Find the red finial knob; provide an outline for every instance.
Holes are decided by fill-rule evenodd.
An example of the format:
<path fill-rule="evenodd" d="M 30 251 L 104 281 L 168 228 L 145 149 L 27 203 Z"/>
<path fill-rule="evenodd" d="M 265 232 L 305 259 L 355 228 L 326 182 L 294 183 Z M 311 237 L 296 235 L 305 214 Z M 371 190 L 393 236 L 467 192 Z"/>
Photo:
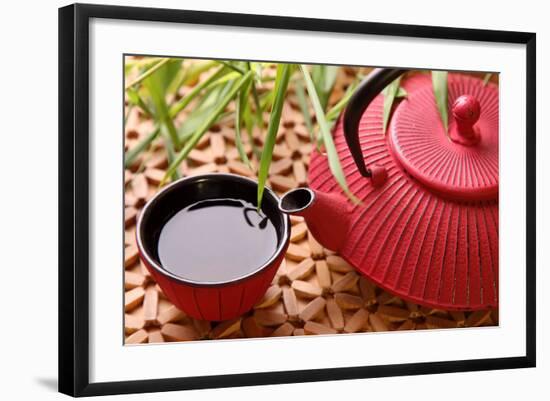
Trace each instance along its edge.
<path fill-rule="evenodd" d="M 454 119 L 454 123 L 450 128 L 450 136 L 453 141 L 469 146 L 476 144 L 480 138 L 479 133 L 474 126 L 480 116 L 480 103 L 474 96 L 468 95 L 462 95 L 456 99 L 452 106 L 452 112 Z"/>

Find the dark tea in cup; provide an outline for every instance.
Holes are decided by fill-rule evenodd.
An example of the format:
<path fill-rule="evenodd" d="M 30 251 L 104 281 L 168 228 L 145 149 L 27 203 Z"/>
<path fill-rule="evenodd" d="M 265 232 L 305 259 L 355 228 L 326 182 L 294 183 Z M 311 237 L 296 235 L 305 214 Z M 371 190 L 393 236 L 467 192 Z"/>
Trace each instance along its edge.
<path fill-rule="evenodd" d="M 179 277 L 203 283 L 234 280 L 252 272 L 267 261 L 276 252 L 278 241 L 276 228 L 270 219 L 250 203 L 239 199 L 207 199 L 192 204 L 175 213 L 162 227 L 158 242 L 158 255 L 161 265 L 167 270 Z"/>
<path fill-rule="evenodd" d="M 266 187 L 260 210 L 256 206 L 257 182 L 238 175 L 219 173 L 190 177 L 179 180 L 162 189 L 145 206 L 138 221 L 136 236 L 141 258 L 165 294 L 175 305 L 194 318 L 208 320 L 224 320 L 236 317 L 251 309 L 266 291 L 283 259 L 289 242 L 290 224 L 289 217 L 278 210 L 278 197 Z"/>

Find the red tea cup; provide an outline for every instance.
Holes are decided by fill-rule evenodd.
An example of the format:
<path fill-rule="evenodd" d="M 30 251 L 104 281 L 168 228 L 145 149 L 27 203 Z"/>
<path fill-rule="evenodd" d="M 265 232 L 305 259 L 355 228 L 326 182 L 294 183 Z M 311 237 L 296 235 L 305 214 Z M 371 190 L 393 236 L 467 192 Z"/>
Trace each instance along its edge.
<path fill-rule="evenodd" d="M 157 252 L 158 241 L 162 227 L 175 213 L 188 206 L 197 202 L 209 199 L 226 198 L 240 199 L 253 204 L 257 204 L 257 182 L 247 178 L 231 174 L 215 173 L 183 178 L 161 189 L 144 207 L 138 220 L 136 232 L 138 246 L 141 259 L 169 300 L 180 309 L 193 318 L 214 321 L 228 320 L 237 317 L 250 310 L 262 297 L 272 281 L 278 268 L 282 262 L 289 243 L 290 231 L 290 219 L 278 209 L 279 198 L 269 189 L 265 188 L 261 209 L 275 227 L 277 234 L 277 245 L 275 253 L 263 264 L 251 272 L 230 280 L 204 283 L 183 278 L 171 272 L 161 265 Z"/>

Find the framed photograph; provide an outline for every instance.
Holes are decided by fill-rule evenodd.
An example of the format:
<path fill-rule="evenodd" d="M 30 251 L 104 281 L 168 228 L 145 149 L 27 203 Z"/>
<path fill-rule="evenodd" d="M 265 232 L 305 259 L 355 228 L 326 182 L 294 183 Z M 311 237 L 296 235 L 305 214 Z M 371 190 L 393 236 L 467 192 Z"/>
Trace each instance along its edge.
<path fill-rule="evenodd" d="M 82 396 L 533 367 L 535 361 L 535 38 L 533 33 L 192 11 L 77 4 L 59 9 L 59 391 L 74 396 Z"/>

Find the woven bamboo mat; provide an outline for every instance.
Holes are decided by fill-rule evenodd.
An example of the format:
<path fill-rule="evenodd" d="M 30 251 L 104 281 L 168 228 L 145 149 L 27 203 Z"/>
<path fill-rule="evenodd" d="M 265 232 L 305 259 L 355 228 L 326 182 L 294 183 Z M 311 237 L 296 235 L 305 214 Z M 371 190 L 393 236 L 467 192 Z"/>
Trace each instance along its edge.
<path fill-rule="evenodd" d="M 129 344 L 231 338 L 243 338 L 384 331 L 433 329 L 498 325 L 498 311 L 452 312 L 424 307 L 404 301 L 380 289 L 361 276 L 338 255 L 323 248 L 312 236 L 301 218 L 292 217 L 291 242 L 284 261 L 266 293 L 253 310 L 234 320 L 221 322 L 200 321 L 189 317 L 175 307 L 164 295 L 139 259 L 135 239 L 135 222 L 144 203 L 155 193 L 167 167 L 167 161 L 162 139 L 157 139 L 125 173 L 125 262 L 124 279 L 125 301 L 125 343 Z M 308 133 L 291 87 L 286 101 L 267 185 L 280 195 L 290 189 L 307 184 L 307 170 L 312 149 Z M 226 119 L 214 126 L 202 139 L 181 166 L 180 173 L 185 176 L 216 172 L 229 172 L 255 178 L 258 161 L 250 142 L 244 146 L 255 170 L 251 171 L 240 159 L 235 144 L 233 119 Z M 125 128 L 125 148 L 129 149 L 153 130 L 153 124 L 134 109 L 129 114 Z M 339 100 L 357 72 L 355 68 L 346 68 L 340 70 L 334 92 L 329 103 L 333 104 Z M 263 134 L 254 132 L 254 142 L 261 147 Z M 176 125 L 186 118 L 183 112 L 176 121 Z M 182 94 L 190 89 L 182 88 Z"/>

